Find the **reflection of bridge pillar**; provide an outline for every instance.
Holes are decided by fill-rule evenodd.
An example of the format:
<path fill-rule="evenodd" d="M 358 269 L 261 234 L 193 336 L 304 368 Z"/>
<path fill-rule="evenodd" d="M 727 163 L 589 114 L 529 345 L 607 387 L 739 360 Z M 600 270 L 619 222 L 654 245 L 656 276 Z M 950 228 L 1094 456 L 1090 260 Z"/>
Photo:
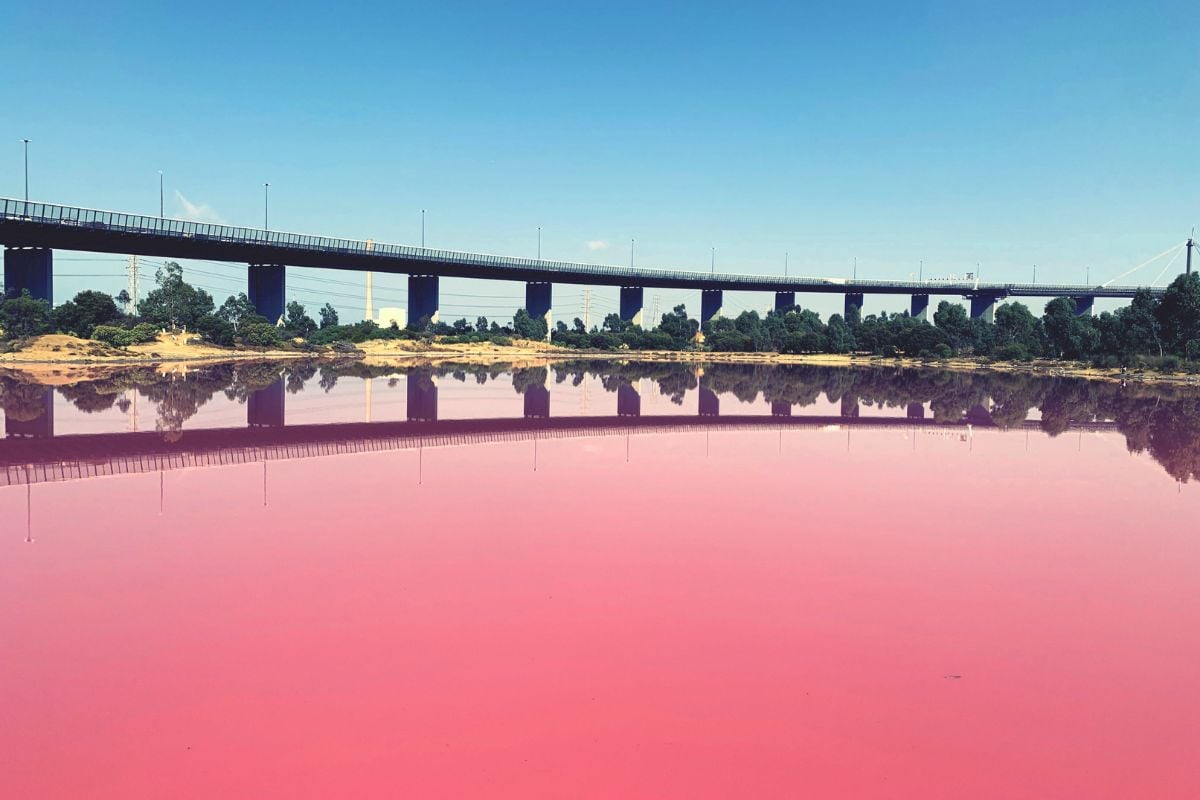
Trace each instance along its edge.
<path fill-rule="evenodd" d="M 550 414 L 550 393 L 547 387 L 543 385 L 532 385 L 525 388 L 523 396 L 524 418 L 548 418 Z"/>
<path fill-rule="evenodd" d="M 436 421 L 438 417 L 438 388 L 434 381 L 431 373 L 425 372 L 412 372 L 407 377 L 407 418 L 411 421 Z"/>
<path fill-rule="evenodd" d="M 33 299 L 42 299 L 53 304 L 53 251 L 47 248 L 17 248 L 11 247 L 4 250 L 4 283 L 6 295 L 19 296 L 23 290 L 28 290 Z"/>
<path fill-rule="evenodd" d="M 920 420 L 925 418 L 925 409 L 923 403 L 910 403 L 907 407 L 907 418 L 913 420 Z"/>
<path fill-rule="evenodd" d="M 286 281 L 286 267 L 281 265 L 251 264 L 248 269 L 248 298 L 255 308 L 257 313 L 273 324 L 283 317 L 285 309 Z"/>
<path fill-rule="evenodd" d="M 34 399 L 33 403 L 24 403 L 25 407 L 19 410 L 11 406 L 5 415 L 5 434 L 9 437 L 49 438 L 54 436 L 54 388 L 27 386 L 18 388 L 19 393 L 29 392 Z M 32 417 L 27 420 L 22 417 Z"/>
<path fill-rule="evenodd" d="M 927 320 L 928 318 L 929 294 L 915 294 L 911 296 L 910 316 L 916 319 Z"/>
<path fill-rule="evenodd" d="M 546 324 L 548 338 L 552 327 L 552 284 L 547 282 L 526 282 L 526 311 L 532 319 L 543 319 Z"/>
<path fill-rule="evenodd" d="M 619 384 L 617 390 L 617 410 L 618 416 L 640 416 L 641 406 L 641 399 L 639 391 L 630 384 Z"/>
<path fill-rule="evenodd" d="M 1074 298 L 1075 302 L 1075 314 L 1078 316 L 1084 316 L 1091 315 L 1093 310 L 1095 300 L 1095 296 L 1079 296 Z"/>
<path fill-rule="evenodd" d="M 858 397 L 846 395 L 841 398 L 840 408 L 842 417 L 858 417 L 860 414 L 859 401 Z"/>
<path fill-rule="evenodd" d="M 982 319 L 989 323 L 994 321 L 995 305 L 1001 296 L 990 293 L 978 293 L 970 296 L 970 317 L 973 319 Z"/>
<path fill-rule="evenodd" d="M 778 291 L 775 293 L 774 308 L 775 311 L 781 313 L 795 306 L 796 302 L 796 293 L 788 291 Z"/>
<path fill-rule="evenodd" d="M 699 416 L 719 416 L 720 411 L 719 406 L 719 398 L 717 394 L 707 387 L 701 386 L 699 389 Z"/>
<path fill-rule="evenodd" d="M 864 301 L 864 293 L 846 293 L 844 300 L 844 317 L 849 320 L 852 315 L 852 308 L 860 319 Z"/>
<path fill-rule="evenodd" d="M 718 289 L 702 289 L 701 308 L 701 314 L 700 321 L 702 325 L 721 315 L 723 303 L 723 291 Z"/>
<path fill-rule="evenodd" d="M 792 416 L 792 404 L 785 401 L 773 401 L 771 404 L 771 412 L 772 416 L 788 417 Z"/>
<path fill-rule="evenodd" d="M 247 405 L 247 415 L 248 425 L 252 427 L 282 427 L 285 423 L 285 387 L 284 380 L 280 378 L 267 387 L 255 391 L 250 394 Z"/>
<path fill-rule="evenodd" d="M 620 293 L 619 310 L 620 318 L 624 321 L 630 322 L 638 326 L 643 326 L 644 292 L 643 287 L 620 287 Z M 652 319 L 651 328 L 658 322 Z"/>
<path fill-rule="evenodd" d="M 409 326 L 419 327 L 425 322 L 434 323 L 438 322 L 439 314 L 439 301 L 438 276 L 410 275 L 408 281 L 409 305 L 408 316 Z"/>

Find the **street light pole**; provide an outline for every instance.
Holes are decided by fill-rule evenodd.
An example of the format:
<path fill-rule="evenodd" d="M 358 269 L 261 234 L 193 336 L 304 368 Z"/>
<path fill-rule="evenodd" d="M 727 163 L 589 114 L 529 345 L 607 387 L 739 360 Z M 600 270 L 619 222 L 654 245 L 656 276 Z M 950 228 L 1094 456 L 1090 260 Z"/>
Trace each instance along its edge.
<path fill-rule="evenodd" d="M 269 229 L 269 183 L 264 183 L 264 230 Z"/>
<path fill-rule="evenodd" d="M 634 253 L 635 239 L 631 237 L 630 265 L 631 270 L 634 266 Z"/>
<path fill-rule="evenodd" d="M 422 208 L 421 213 L 421 248 L 424 249 L 425 247 L 425 216 L 426 210 Z"/>
<path fill-rule="evenodd" d="M 541 259 L 541 238 L 542 230 L 541 226 L 538 226 L 537 231 L 537 257 L 540 262 Z"/>
<path fill-rule="evenodd" d="M 24 144 L 24 197 L 26 204 L 29 200 L 28 179 L 28 146 L 31 140 L 27 138 L 22 140 Z"/>
<path fill-rule="evenodd" d="M 715 247 L 711 247 L 710 264 L 710 274 L 713 274 L 715 271 Z"/>
<path fill-rule="evenodd" d="M 163 178 L 163 171 L 159 169 L 160 183 L 160 218 L 163 218 L 165 216 L 164 211 L 164 201 Z"/>
<path fill-rule="evenodd" d="M 785 254 L 784 273 L 785 279 L 788 275 L 788 254 L 786 251 Z"/>

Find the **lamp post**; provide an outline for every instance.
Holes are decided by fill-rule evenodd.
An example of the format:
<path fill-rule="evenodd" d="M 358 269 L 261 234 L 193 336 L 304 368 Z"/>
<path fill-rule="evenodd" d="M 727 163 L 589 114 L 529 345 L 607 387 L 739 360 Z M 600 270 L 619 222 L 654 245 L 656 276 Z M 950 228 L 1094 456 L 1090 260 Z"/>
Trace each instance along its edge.
<path fill-rule="evenodd" d="M 425 247 L 425 218 L 426 210 L 421 208 L 421 248 L 424 249 Z"/>
<path fill-rule="evenodd" d="M 710 274 L 713 274 L 715 271 L 715 247 L 712 246 L 710 256 Z"/>
<path fill-rule="evenodd" d="M 163 218 L 165 216 L 164 211 L 164 200 L 163 177 L 163 171 L 159 169 L 158 173 L 160 178 L 160 218 Z"/>
<path fill-rule="evenodd" d="M 540 262 L 541 258 L 541 240 L 542 230 L 541 226 L 538 226 L 537 231 L 537 258 Z"/>
<path fill-rule="evenodd" d="M 28 179 L 28 146 L 31 140 L 27 138 L 22 140 L 24 145 L 24 197 L 26 204 L 29 200 Z"/>
<path fill-rule="evenodd" d="M 264 182 L 264 230 L 269 229 L 269 183 Z"/>

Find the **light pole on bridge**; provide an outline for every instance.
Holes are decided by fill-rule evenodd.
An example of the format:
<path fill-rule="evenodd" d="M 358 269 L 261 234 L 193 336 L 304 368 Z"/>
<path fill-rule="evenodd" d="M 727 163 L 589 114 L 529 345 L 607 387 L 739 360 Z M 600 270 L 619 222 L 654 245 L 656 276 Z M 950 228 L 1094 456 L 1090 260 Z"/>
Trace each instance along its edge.
<path fill-rule="evenodd" d="M 537 231 L 537 258 L 540 262 L 541 258 L 541 244 L 542 230 L 541 226 L 538 226 Z"/>
<path fill-rule="evenodd" d="M 269 182 L 264 182 L 264 230 L 269 229 Z"/>
<path fill-rule="evenodd" d="M 28 155 L 30 139 L 24 137 L 23 141 L 24 147 L 24 197 L 26 204 L 29 199 L 29 192 L 28 187 L 29 183 L 28 178 Z"/>
<path fill-rule="evenodd" d="M 426 210 L 421 208 L 421 248 L 424 249 L 425 247 L 425 218 Z"/>
<path fill-rule="evenodd" d="M 158 172 L 160 180 L 160 218 L 164 218 L 164 204 L 163 171 L 159 170 Z"/>

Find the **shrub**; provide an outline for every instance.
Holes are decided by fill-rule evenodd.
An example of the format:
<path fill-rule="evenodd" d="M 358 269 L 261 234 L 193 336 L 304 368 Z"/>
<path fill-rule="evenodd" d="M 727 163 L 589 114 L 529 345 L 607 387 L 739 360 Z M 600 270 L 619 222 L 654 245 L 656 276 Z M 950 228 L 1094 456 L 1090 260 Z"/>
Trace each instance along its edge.
<path fill-rule="evenodd" d="M 995 360 L 1002 361 L 1030 361 L 1031 357 L 1027 349 L 1024 345 L 1017 343 L 1012 343 L 998 348 L 993 352 L 992 356 Z"/>
<path fill-rule="evenodd" d="M 282 344 L 282 336 L 278 328 L 268 323 L 254 323 L 242 326 L 239 335 L 244 344 L 253 347 L 276 347 Z"/>

